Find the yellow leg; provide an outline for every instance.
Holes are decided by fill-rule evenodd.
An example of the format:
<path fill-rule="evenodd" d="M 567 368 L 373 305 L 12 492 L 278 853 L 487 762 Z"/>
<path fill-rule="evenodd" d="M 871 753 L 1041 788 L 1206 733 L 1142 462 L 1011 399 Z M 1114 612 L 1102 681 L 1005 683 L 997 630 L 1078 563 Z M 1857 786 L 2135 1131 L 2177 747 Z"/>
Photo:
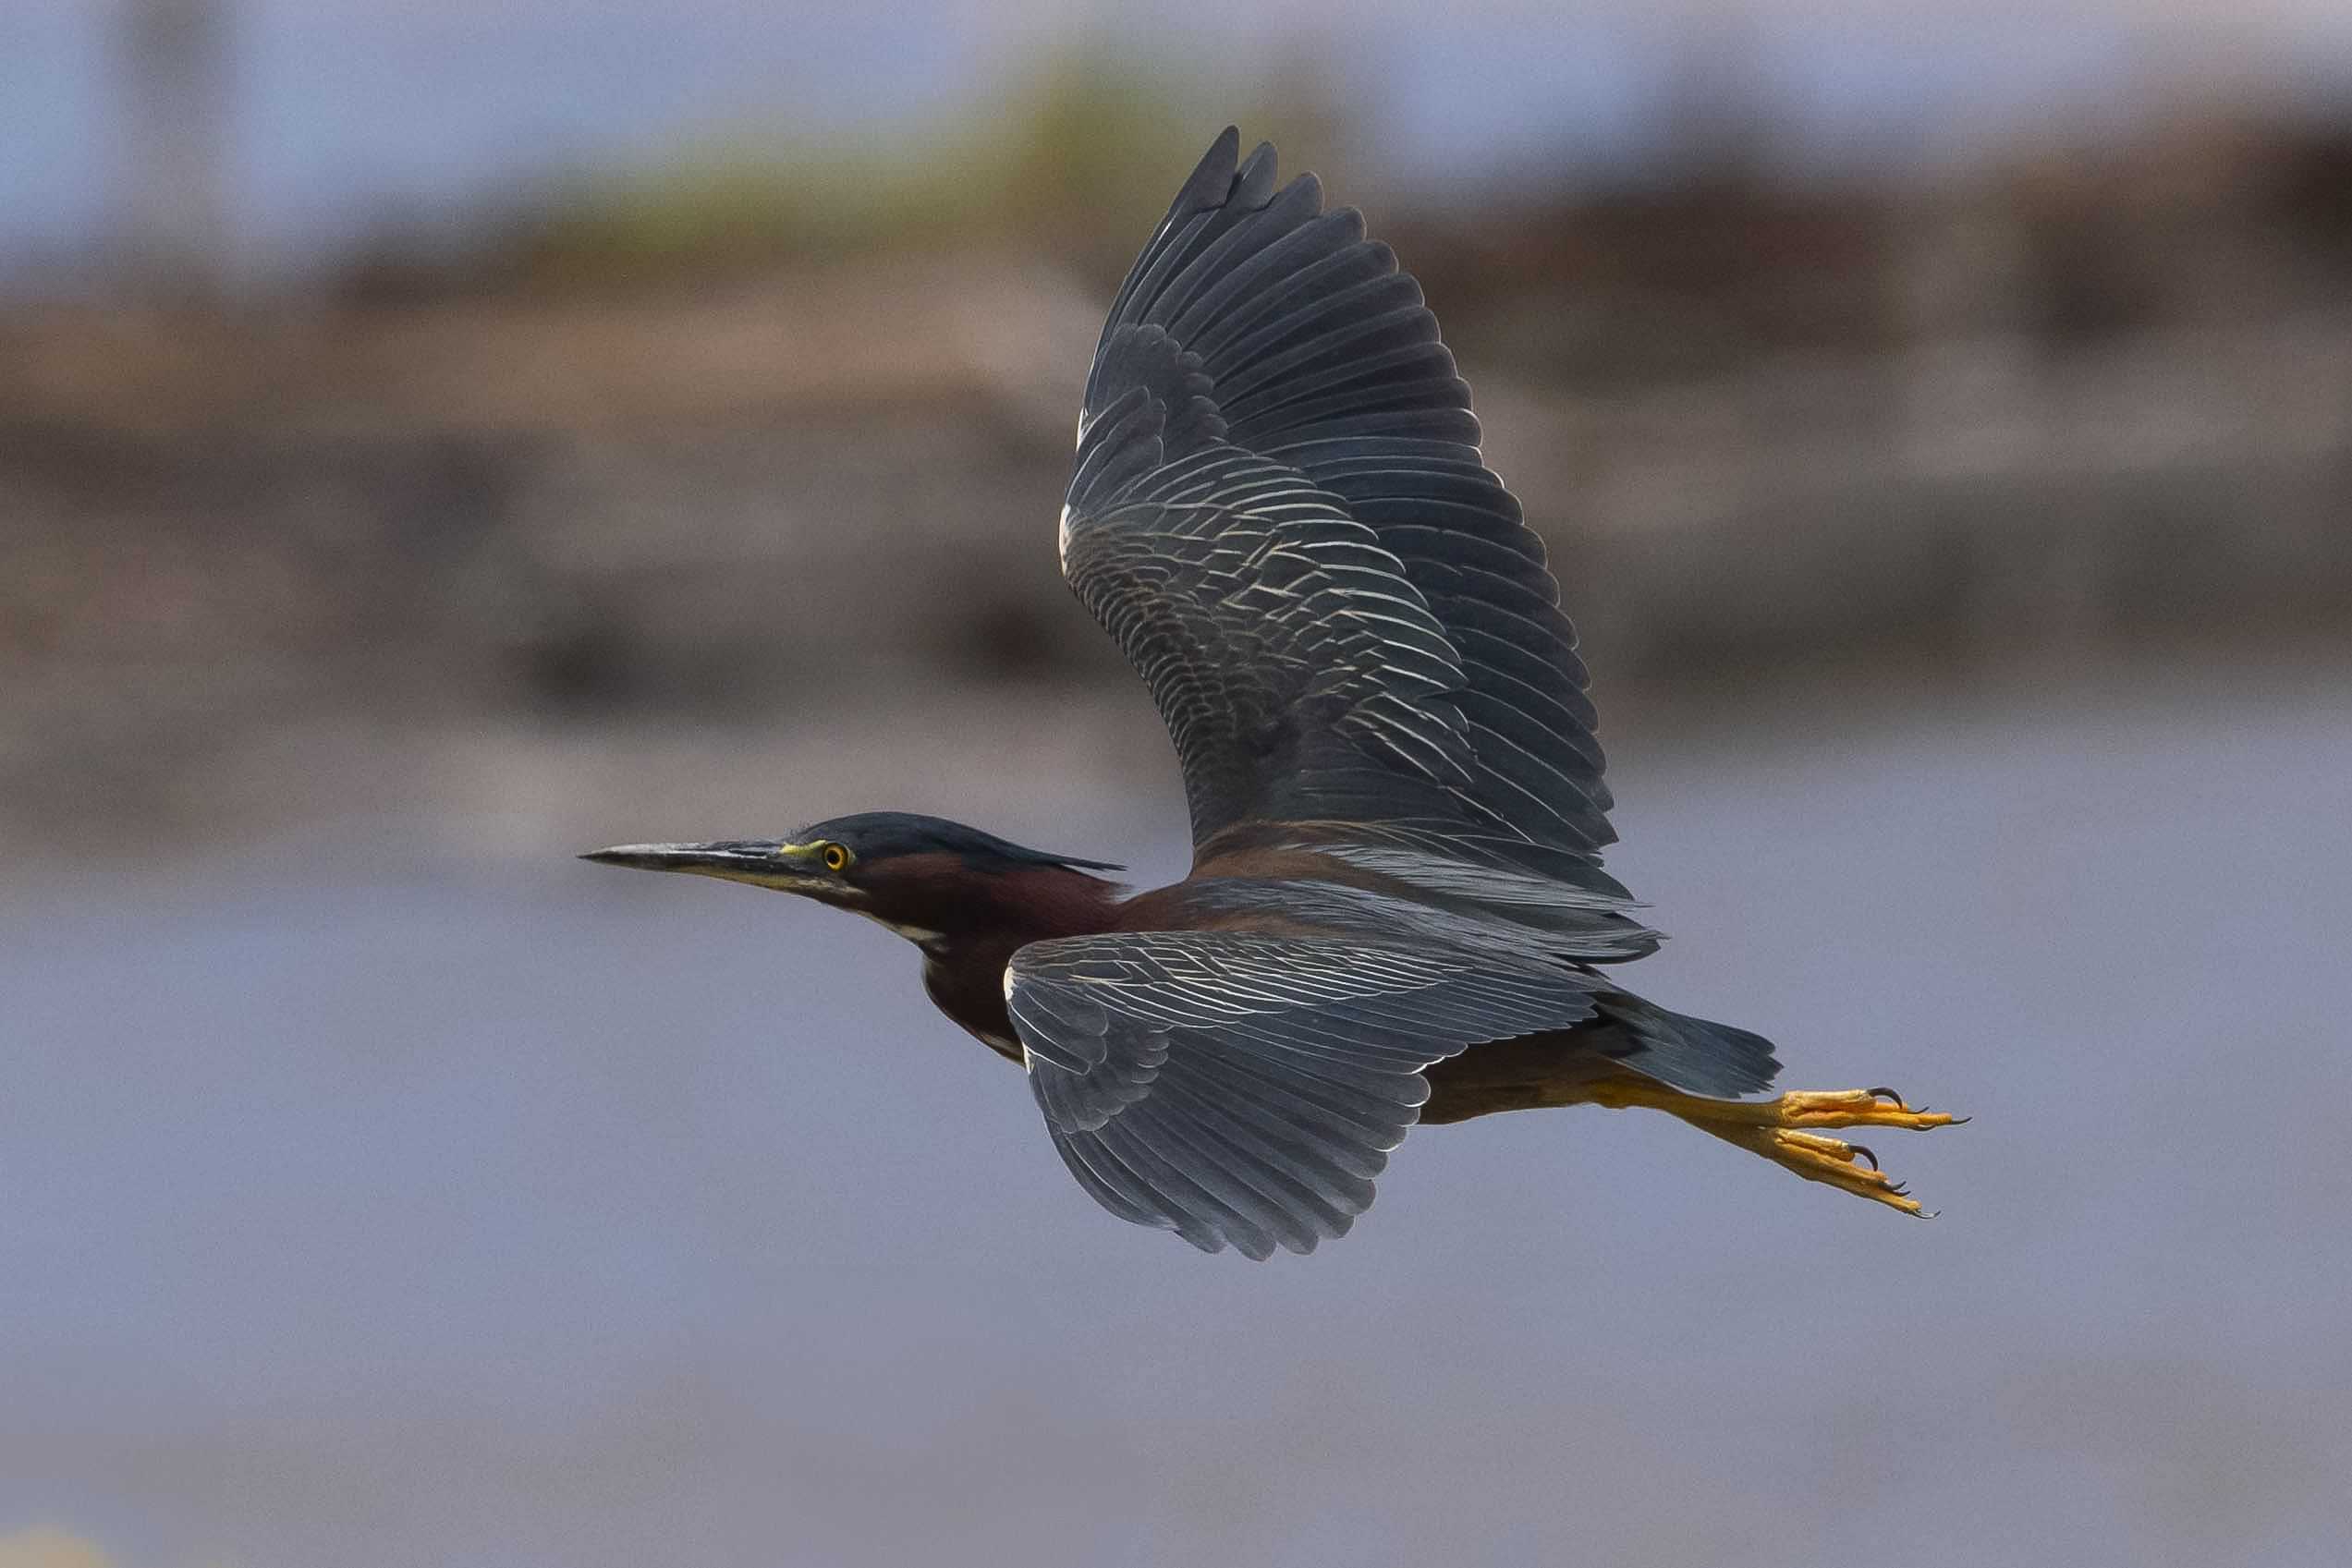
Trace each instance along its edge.
<path fill-rule="evenodd" d="M 1612 1108 L 1644 1107 L 1664 1111 L 1709 1133 L 1771 1160 L 1804 1178 L 1822 1182 L 1918 1217 L 1930 1217 L 1902 1186 L 1883 1174 L 1873 1151 L 1804 1129 L 1878 1126 L 1913 1131 L 1958 1124 L 1967 1119 L 1909 1107 L 1889 1089 L 1788 1093 L 1762 1101 L 1728 1100 L 1685 1094 L 1644 1079 L 1614 1076 L 1591 1087 L 1590 1100 Z"/>

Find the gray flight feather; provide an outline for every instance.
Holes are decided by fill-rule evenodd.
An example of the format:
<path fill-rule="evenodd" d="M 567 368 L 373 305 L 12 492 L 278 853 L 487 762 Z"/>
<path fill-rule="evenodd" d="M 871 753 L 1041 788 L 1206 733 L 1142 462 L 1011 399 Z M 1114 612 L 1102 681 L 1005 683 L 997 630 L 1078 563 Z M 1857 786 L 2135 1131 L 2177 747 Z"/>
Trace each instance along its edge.
<path fill-rule="evenodd" d="M 1388 945 L 1340 937 L 1286 938 L 1225 930 L 1111 934 L 1054 940 L 1020 948 L 1007 969 L 1007 1002 L 1036 1096 L 1057 1149 L 1079 1184 L 1110 1211 L 1137 1223 L 1170 1229 L 1205 1251 L 1232 1246 L 1255 1259 L 1342 1235 L 1373 1198 L 1373 1181 L 1429 1097 L 1423 1069 L 1477 1042 L 1570 1027 L 1591 1016 L 1598 978 L 1558 965 L 1488 952 Z"/>

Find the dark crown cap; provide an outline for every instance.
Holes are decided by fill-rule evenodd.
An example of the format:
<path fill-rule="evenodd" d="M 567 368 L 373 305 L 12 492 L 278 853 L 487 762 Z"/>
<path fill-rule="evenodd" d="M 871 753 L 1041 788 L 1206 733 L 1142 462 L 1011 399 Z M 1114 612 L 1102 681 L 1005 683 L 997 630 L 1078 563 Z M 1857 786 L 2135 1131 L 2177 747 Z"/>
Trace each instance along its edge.
<path fill-rule="evenodd" d="M 1117 864 L 1074 857 L 1025 847 L 969 826 L 943 819 L 903 812 L 881 811 L 848 815 L 812 824 L 795 836 L 797 843 L 826 839 L 843 844 L 863 860 L 925 853 L 951 853 L 969 861 L 996 861 L 1019 865 L 1109 871 L 1124 869 Z"/>

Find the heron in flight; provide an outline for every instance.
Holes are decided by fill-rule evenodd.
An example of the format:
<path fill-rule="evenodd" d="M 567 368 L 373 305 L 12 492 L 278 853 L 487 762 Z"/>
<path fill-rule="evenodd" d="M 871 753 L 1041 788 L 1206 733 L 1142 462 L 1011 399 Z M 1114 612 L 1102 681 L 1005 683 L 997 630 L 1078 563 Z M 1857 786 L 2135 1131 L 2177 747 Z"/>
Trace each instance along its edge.
<path fill-rule="evenodd" d="M 1408 1129 L 1510 1110 L 1582 1104 L 1661 1110 L 1799 1174 L 1915 1215 L 1922 1210 L 1866 1149 L 1826 1135 L 1848 1127 L 1924 1129 L 1951 1124 L 1884 1089 L 1762 1095 L 1779 1068 L 1770 1042 L 1749 1031 L 1674 1013 L 1624 989 L 1615 966 L 1654 952 L 1660 939 L 1600 859 L 1614 835 L 1585 671 L 1542 544 L 1481 454 L 1467 390 L 1418 286 L 1351 208 L 1327 212 L 1312 174 L 1278 185 L 1270 145 L 1243 157 L 1228 128 L 1187 180 L 1115 296 L 1087 380 L 1058 541 L 1064 577 L 1142 677 L 1174 740 L 1188 806 L 1195 859 L 1185 881 L 1130 897 L 1103 862 L 1030 849 L 957 822 L 889 811 L 841 816 L 777 838 L 613 847 L 586 857 L 608 865 L 696 873 L 791 893 L 876 919 L 918 945 L 927 993 L 950 1019 L 1023 1068 L 1055 1150 L 1084 1190 L 1119 1218 L 1258 1258 L 1346 1234 Z"/>

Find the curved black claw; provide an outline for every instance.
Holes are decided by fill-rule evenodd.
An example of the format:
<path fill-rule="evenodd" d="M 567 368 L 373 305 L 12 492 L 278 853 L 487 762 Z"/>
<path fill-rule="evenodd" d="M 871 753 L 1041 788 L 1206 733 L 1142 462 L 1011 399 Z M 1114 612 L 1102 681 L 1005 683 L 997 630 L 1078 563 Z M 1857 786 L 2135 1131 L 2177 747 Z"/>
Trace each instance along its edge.
<path fill-rule="evenodd" d="M 1882 1169 L 1880 1161 L 1874 1151 L 1868 1147 L 1858 1144 L 1851 1144 L 1847 1146 L 1858 1155 L 1867 1160 L 1874 1172 Z"/>
<path fill-rule="evenodd" d="M 1891 1101 L 1898 1108 L 1906 1105 L 1902 1096 L 1892 1088 L 1879 1087 L 1866 1091 L 1875 1098 L 1882 1098 Z"/>

